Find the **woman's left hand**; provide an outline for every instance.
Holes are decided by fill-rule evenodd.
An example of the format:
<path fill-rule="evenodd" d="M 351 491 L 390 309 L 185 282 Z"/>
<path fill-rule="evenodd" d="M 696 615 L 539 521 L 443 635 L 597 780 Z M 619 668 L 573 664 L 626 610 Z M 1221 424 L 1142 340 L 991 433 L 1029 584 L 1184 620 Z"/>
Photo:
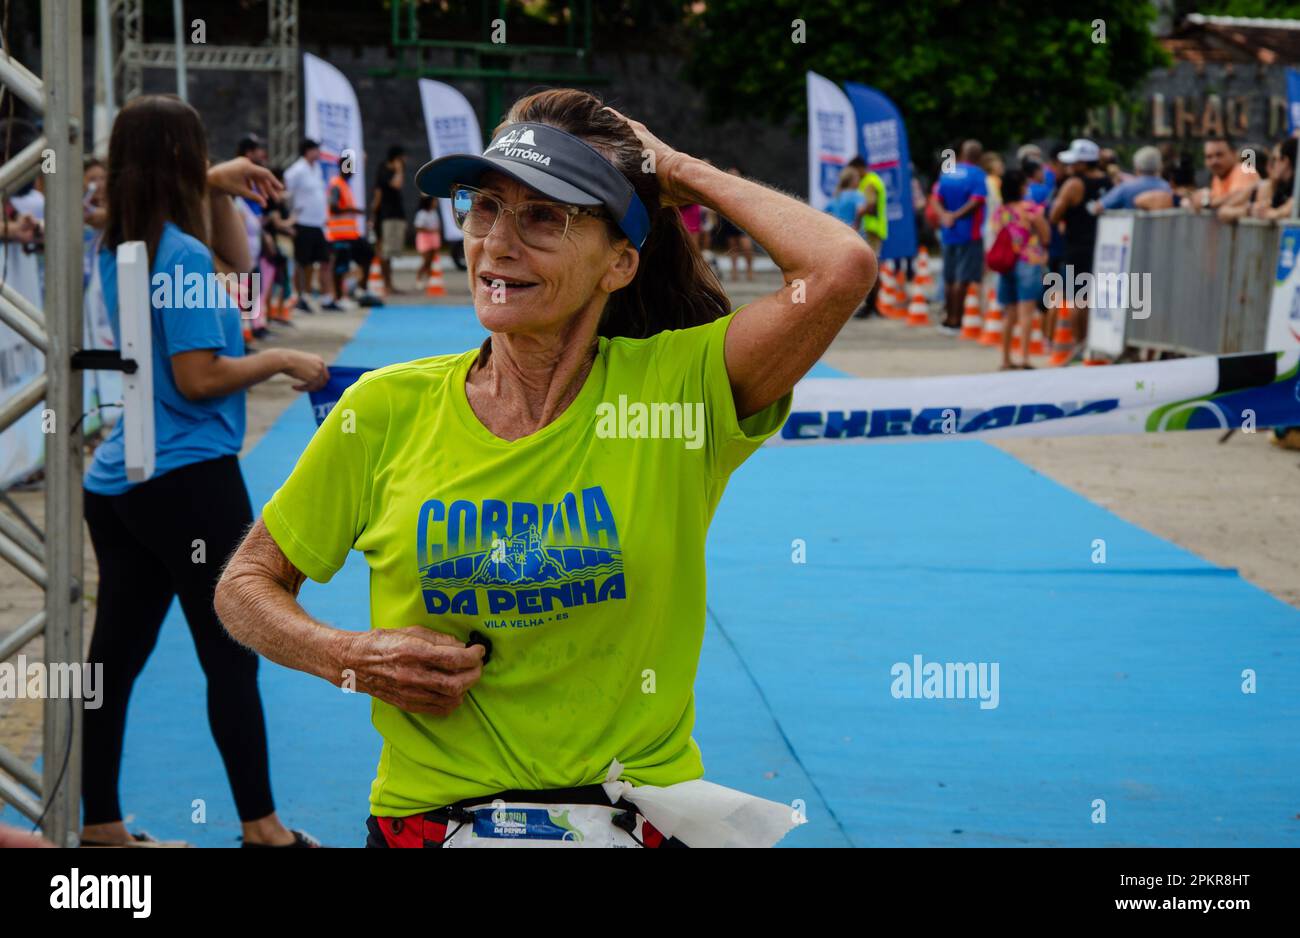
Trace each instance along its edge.
<path fill-rule="evenodd" d="M 284 187 L 269 169 L 257 164 L 245 157 L 239 157 L 210 167 L 207 176 L 208 186 L 231 195 L 245 197 L 265 207 L 268 196 L 278 198 L 283 197 Z"/>
<path fill-rule="evenodd" d="M 686 192 L 676 177 L 678 170 L 693 158 L 667 145 L 648 130 L 646 125 L 623 115 L 612 107 L 605 107 L 614 115 L 627 123 L 643 145 L 643 154 L 651 157 L 653 170 L 658 179 L 661 205 L 665 207 L 689 205 L 698 201 L 695 197 Z"/>

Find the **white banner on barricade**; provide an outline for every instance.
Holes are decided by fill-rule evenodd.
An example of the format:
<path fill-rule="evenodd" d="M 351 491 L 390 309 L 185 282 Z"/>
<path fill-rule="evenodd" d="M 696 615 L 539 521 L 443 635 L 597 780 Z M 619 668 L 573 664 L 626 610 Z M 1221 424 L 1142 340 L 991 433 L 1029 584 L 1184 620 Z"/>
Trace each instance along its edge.
<path fill-rule="evenodd" d="M 1266 337 L 1265 348 L 1272 350 L 1291 350 L 1300 348 L 1300 262 L 1300 227 L 1286 224 L 1281 231 Z"/>
<path fill-rule="evenodd" d="M 1103 285 L 1114 284 L 1116 289 L 1096 289 L 1089 313 L 1087 344 L 1090 351 L 1117 358 L 1123 353 L 1125 346 L 1125 326 L 1129 310 L 1129 275 L 1131 266 L 1134 219 L 1133 215 L 1116 215 L 1106 214 L 1099 217 L 1092 272 L 1095 283 Z"/>
<path fill-rule="evenodd" d="M 796 386 L 791 414 L 781 431 L 767 442 L 771 445 L 994 438 L 1036 436 L 1139 433 L 1202 429 L 1245 429 L 1300 424 L 1300 380 L 1296 379 L 1300 351 L 1201 357 L 1121 365 L 1001 372 L 979 375 L 890 379 L 805 379 Z"/>

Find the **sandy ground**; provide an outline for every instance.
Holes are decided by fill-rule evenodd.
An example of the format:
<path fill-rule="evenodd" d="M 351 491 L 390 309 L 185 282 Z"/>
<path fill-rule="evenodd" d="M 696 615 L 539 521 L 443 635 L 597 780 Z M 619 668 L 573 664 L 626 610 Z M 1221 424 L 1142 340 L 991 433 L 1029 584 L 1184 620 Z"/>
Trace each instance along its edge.
<path fill-rule="evenodd" d="M 1268 433 L 1236 434 L 1220 445 L 1218 432 L 1197 432 L 1169 435 L 1024 439 L 996 444 L 1034 469 L 1102 505 L 1118 515 L 1221 566 L 1237 568 L 1243 577 L 1284 601 L 1300 608 L 1300 578 L 1296 572 L 1300 548 L 1300 507 L 1295 488 L 1300 481 L 1300 453 L 1279 450 L 1268 443 Z M 997 352 L 924 329 L 908 329 L 895 321 L 849 321 L 825 358 L 827 363 L 851 375 L 866 377 L 897 377 L 988 372 L 997 367 Z M 331 361 L 364 320 L 366 309 L 345 313 L 296 316 L 296 327 L 279 330 L 261 346 L 288 346 L 314 351 Z M 41 702 L 0 700 L 0 745 L 20 751 L 29 761 L 39 754 Z M 0 635 L 15 628 L 40 607 L 44 594 L 9 566 L 0 562 Z M 288 378 L 275 378 L 249 392 L 247 450 L 297 397 Z M 736 306 L 776 288 L 781 278 L 764 264 L 751 282 L 725 283 Z M 94 558 L 86 537 L 86 637 L 93 621 L 96 586 Z M 35 489 L 10 493 L 23 510 L 41 523 L 44 493 Z M 447 274 L 448 297 L 435 302 L 463 305 L 469 301 L 464 275 L 453 270 Z M 412 267 L 398 272 L 398 289 L 413 289 Z M 396 304 L 428 303 L 425 297 L 413 293 L 389 299 Z M 21 650 L 31 659 L 39 659 L 42 645 L 37 639 Z"/>

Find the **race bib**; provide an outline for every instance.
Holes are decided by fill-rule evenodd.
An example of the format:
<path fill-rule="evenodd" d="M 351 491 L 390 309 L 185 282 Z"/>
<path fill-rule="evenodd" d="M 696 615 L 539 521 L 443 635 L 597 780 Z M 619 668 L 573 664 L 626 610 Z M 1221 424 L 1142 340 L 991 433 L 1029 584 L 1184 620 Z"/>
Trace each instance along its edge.
<path fill-rule="evenodd" d="M 631 833 L 615 825 L 614 820 L 625 812 L 610 806 L 573 804 L 508 803 L 500 800 L 467 808 L 474 820 L 460 823 L 450 822 L 443 848 L 482 847 L 582 847 L 608 848 L 617 847 L 639 848 L 642 844 L 643 819 L 638 815 Z"/>

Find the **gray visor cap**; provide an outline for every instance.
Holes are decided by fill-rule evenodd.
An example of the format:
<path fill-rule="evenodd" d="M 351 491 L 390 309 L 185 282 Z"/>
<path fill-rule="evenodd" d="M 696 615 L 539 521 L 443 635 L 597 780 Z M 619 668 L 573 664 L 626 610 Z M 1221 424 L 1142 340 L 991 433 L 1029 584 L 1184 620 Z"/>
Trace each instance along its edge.
<path fill-rule="evenodd" d="M 648 213 L 632 186 L 619 170 L 587 143 L 572 135 L 544 124 L 521 122 L 504 127 L 481 156 L 470 154 L 453 154 L 428 162 L 415 175 L 416 186 L 426 195 L 443 198 L 449 197 L 455 184 L 474 185 L 485 172 L 498 171 L 550 199 L 585 206 L 603 205 L 627 237 L 639 250 L 649 229 Z"/>

